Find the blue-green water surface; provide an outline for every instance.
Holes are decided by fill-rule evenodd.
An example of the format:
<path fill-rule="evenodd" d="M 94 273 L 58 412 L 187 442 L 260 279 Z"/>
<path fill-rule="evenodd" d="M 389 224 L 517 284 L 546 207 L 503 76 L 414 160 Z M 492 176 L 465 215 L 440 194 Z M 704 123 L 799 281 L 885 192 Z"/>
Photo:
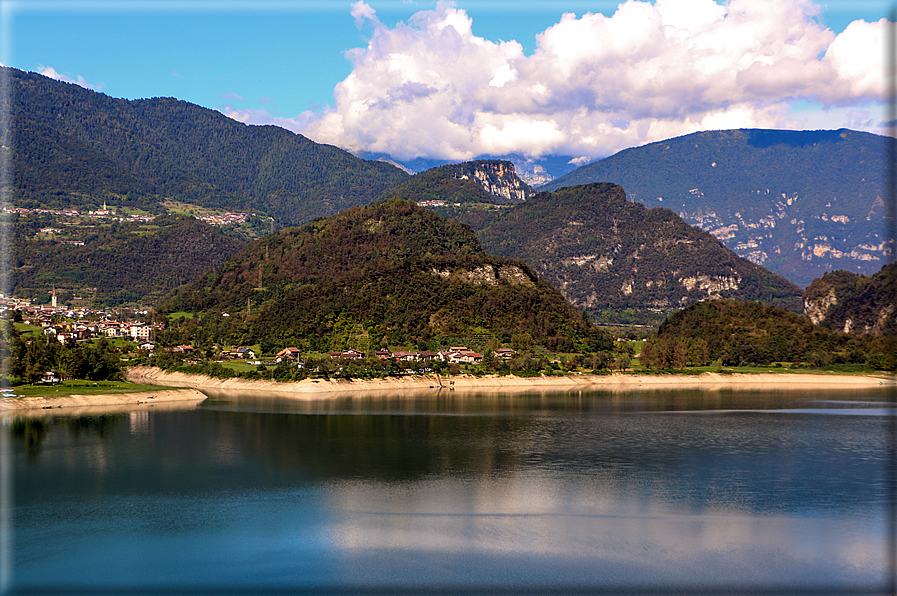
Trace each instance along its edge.
<path fill-rule="evenodd" d="M 888 395 L 883 392 L 709 392 L 695 391 L 481 395 L 436 391 L 415 397 L 348 397 L 302 403 L 276 396 L 214 395 L 197 407 L 163 410 L 145 406 L 128 411 L 7 417 L 3 426 L 14 476 L 9 532 L 12 548 L 6 587 L 17 593 L 566 593 L 840 593 L 867 592 L 886 585 Z"/>

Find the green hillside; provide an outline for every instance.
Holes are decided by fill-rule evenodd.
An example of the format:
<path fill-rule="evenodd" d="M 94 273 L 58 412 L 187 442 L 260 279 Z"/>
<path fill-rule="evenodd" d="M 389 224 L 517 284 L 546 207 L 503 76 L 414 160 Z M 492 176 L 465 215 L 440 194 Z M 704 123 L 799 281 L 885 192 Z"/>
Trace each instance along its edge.
<path fill-rule="evenodd" d="M 469 228 L 405 201 L 395 199 L 365 207 L 356 207 L 332 217 L 275 233 L 251 244 L 220 268 L 181 288 L 161 308 L 167 311 L 198 311 L 215 318 L 216 335 L 238 338 L 239 343 L 258 341 L 316 349 L 342 348 L 349 334 L 365 334 L 372 345 L 439 345 L 470 334 L 489 334 L 506 343 L 513 335 L 525 333 L 550 350 L 580 349 L 587 352 L 612 348 L 611 340 L 564 300 L 560 293 L 535 275 L 523 262 L 486 255 Z"/>
<path fill-rule="evenodd" d="M 111 222 L 60 228 L 60 234 L 40 234 L 48 219 L 32 217 L 20 218 L 13 223 L 13 259 L 11 271 L 12 293 L 21 296 L 36 297 L 56 288 L 98 303 L 112 304 L 142 301 L 150 304 L 172 289 L 221 264 L 246 244 L 246 239 L 228 233 L 190 217 L 166 215 L 158 217 L 148 223 Z"/>
<path fill-rule="evenodd" d="M 366 204 L 408 175 L 388 163 L 363 161 L 336 147 L 317 144 L 302 136 L 274 126 L 246 126 L 215 111 L 171 98 L 156 98 L 132 101 L 119 99 L 29 72 L 6 69 L 11 104 L 0 105 L 0 112 L 12 115 L 12 127 L 2 129 L 15 137 L 0 139 L 4 147 L 12 147 L 13 186 L 0 189 L 17 207 L 95 208 L 107 200 L 110 205 L 145 208 L 159 213 L 158 203 L 166 198 L 214 209 L 265 213 L 286 226 L 337 213 L 353 205 Z"/>
<path fill-rule="evenodd" d="M 688 364 L 700 366 L 715 361 L 724 366 L 769 365 L 776 363 L 795 363 L 817 367 L 832 365 L 855 365 L 867 363 L 874 368 L 891 370 L 894 366 L 893 342 L 864 338 L 835 331 L 825 327 L 813 325 L 805 316 L 757 303 L 729 300 L 711 300 L 692 305 L 669 317 L 646 343 L 641 354 L 641 363 L 659 368 L 680 368 Z"/>

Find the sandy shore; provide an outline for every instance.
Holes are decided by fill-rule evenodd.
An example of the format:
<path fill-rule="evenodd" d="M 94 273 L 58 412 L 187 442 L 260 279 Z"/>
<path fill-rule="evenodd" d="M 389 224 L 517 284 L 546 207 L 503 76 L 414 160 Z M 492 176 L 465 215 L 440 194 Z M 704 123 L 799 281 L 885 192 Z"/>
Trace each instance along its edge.
<path fill-rule="evenodd" d="M 313 400 L 354 395 L 369 397 L 432 394 L 438 389 L 470 393 L 549 392 L 587 390 L 619 391 L 675 389 L 738 390 L 767 389 L 789 391 L 831 389 L 864 389 L 895 385 L 895 378 L 886 376 L 855 376 L 820 373 L 810 374 L 771 373 L 767 374 L 635 375 L 575 375 L 544 377 L 489 376 L 479 377 L 462 375 L 450 377 L 435 375 L 407 376 L 402 379 L 346 380 L 307 380 L 289 383 L 235 379 L 217 379 L 206 376 L 166 372 L 156 368 L 138 367 L 127 371 L 128 381 L 141 384 L 184 388 L 143 392 L 0 399 L 0 414 L 24 411 L 52 413 L 64 408 L 66 414 L 106 411 L 131 411 L 136 408 L 161 409 L 193 407 L 211 395 L 246 394 L 262 395 L 276 393 L 282 397 L 300 400 Z"/>
<path fill-rule="evenodd" d="M 83 395 L 73 395 L 62 397 L 46 397 L 10 398 L 0 399 L 0 413 L 24 410 L 51 410 L 59 408 L 66 408 L 66 414 L 71 413 L 71 408 L 79 408 L 103 406 L 126 406 L 130 407 L 145 404 L 151 406 L 161 406 L 175 403 L 183 405 L 195 405 L 208 397 L 195 388 L 174 390 L 152 391 L 136 393 L 118 393 Z"/>
<path fill-rule="evenodd" d="M 217 379 L 206 376 L 167 372 L 154 368 L 139 367 L 129 370 L 128 380 L 137 383 L 194 388 L 213 391 L 283 393 L 299 399 L 317 399 L 323 394 L 365 392 L 405 392 L 431 391 L 440 387 L 463 391 L 479 392 L 599 390 L 670 389 L 761 389 L 794 390 L 880 387 L 887 384 L 894 384 L 894 379 L 884 376 L 855 376 L 820 373 L 808 374 L 773 373 L 765 374 L 723 374 L 707 373 L 699 375 L 575 375 L 544 377 L 489 376 L 477 377 L 464 375 L 449 377 L 435 375 L 409 376 L 402 379 L 346 380 L 306 380 L 288 383 L 234 379 Z"/>

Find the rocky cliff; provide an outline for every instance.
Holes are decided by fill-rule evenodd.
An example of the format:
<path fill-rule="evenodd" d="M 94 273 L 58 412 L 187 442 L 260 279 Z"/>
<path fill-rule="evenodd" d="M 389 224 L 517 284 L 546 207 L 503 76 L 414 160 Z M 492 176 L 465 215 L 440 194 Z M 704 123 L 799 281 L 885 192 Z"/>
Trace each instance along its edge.
<path fill-rule="evenodd" d="M 413 176 L 399 185 L 384 193 L 381 198 L 399 198 L 437 206 L 470 203 L 512 204 L 523 202 L 534 193 L 533 189 L 516 175 L 515 168 L 511 162 L 498 160 L 484 160 L 439 166 Z"/>
<path fill-rule="evenodd" d="M 890 264 L 871 276 L 859 275 L 844 271 L 831 272 L 813 281 L 806 290 L 803 298 L 805 314 L 815 323 L 845 332 L 880 336 L 897 334 L 897 264 Z"/>
<path fill-rule="evenodd" d="M 575 305 L 600 318 L 607 315 L 604 311 L 631 311 L 662 314 L 701 300 L 719 298 L 754 300 L 801 311 L 801 290 L 789 281 L 739 257 L 711 235 L 687 224 L 672 211 L 660 208 L 647 209 L 642 205 L 627 201 L 625 192 L 618 185 L 595 183 L 536 195 L 524 203 L 498 212 L 478 233 L 484 248 L 494 254 L 522 259 L 538 273 L 558 288 Z"/>

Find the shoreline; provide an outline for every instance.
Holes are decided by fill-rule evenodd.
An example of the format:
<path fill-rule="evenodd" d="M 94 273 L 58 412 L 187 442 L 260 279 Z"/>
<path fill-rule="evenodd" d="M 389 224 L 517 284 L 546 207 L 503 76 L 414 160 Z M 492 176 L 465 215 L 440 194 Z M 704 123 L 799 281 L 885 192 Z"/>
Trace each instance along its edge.
<path fill-rule="evenodd" d="M 600 390 L 625 391 L 636 389 L 772 389 L 793 390 L 808 389 L 871 388 L 894 384 L 894 378 L 860 375 L 775 373 L 733 374 L 703 373 L 699 375 L 626 375 L 622 374 L 598 375 L 577 375 L 530 377 L 502 376 L 495 375 L 479 377 L 464 375 L 445 377 L 436 374 L 408 376 L 401 379 L 334 380 L 308 379 L 296 382 L 285 382 L 237 379 L 218 379 L 202 375 L 168 372 L 148 367 L 135 367 L 127 372 L 128 381 L 141 384 L 154 384 L 217 391 L 270 392 L 285 394 L 298 399 L 317 399 L 323 394 L 343 393 L 400 392 L 432 392 L 441 389 L 450 389 L 466 392 L 488 392 Z"/>
<path fill-rule="evenodd" d="M 72 395 L 61 397 L 48 396 L 19 398 L 6 398 L 0 399 L 0 414 L 11 413 L 22 411 L 47 410 L 94 407 L 99 406 L 129 406 L 163 404 L 167 405 L 175 403 L 189 405 L 189 402 L 199 403 L 209 397 L 195 388 L 182 388 L 182 389 L 124 393 L 114 393 L 83 395 Z"/>
<path fill-rule="evenodd" d="M 703 373 L 699 375 L 626 375 L 622 374 L 525 377 L 492 375 L 480 377 L 461 375 L 446 377 L 434 374 L 382 379 L 344 380 L 307 379 L 297 382 L 284 382 L 238 379 L 218 379 L 202 375 L 166 372 L 158 368 L 136 367 L 126 371 L 127 381 L 148 386 L 146 392 L 15 398 L 0 398 L 0 414 L 45 412 L 50 413 L 63 408 L 65 414 L 110 408 L 132 410 L 137 407 L 182 408 L 197 405 L 212 395 L 237 393 L 261 395 L 276 393 L 279 397 L 304 401 L 361 396 L 369 397 L 436 394 L 446 391 L 462 393 L 530 393 L 588 391 L 626 392 L 636 390 L 774 390 L 791 391 L 833 389 L 870 389 L 896 385 L 895 377 L 814 373 L 737 373 L 731 374 Z M 153 391 L 149 388 L 155 385 L 180 388 Z"/>

